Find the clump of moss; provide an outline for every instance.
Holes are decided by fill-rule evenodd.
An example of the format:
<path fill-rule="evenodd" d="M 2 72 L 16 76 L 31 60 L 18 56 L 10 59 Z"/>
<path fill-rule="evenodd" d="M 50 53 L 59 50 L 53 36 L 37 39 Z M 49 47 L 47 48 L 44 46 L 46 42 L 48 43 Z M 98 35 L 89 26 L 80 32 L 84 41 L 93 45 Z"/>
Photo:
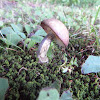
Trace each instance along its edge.
<path fill-rule="evenodd" d="M 38 63 L 38 61 L 36 61 L 36 57 L 31 55 L 27 52 L 23 53 L 19 53 L 10 51 L 10 53 L 8 50 L 8 53 L 2 53 L 0 57 L 0 77 L 4 77 L 8 78 L 9 82 L 9 86 L 10 86 L 6 96 L 6 100 L 18 99 L 25 100 L 30 99 L 28 100 L 35 99 L 36 99 L 41 88 L 45 87 L 49 85 L 54 81 L 57 79 L 57 75 L 60 80 L 62 76 L 58 75 L 60 72 L 58 72 L 59 68 L 58 64 L 61 62 L 57 63 L 59 61 L 55 60 L 54 65 L 53 67 L 53 64 L 43 64 L 43 65 Z"/>
<path fill-rule="evenodd" d="M 59 70 L 59 66 L 63 63 L 61 57 L 59 57 L 59 54 L 63 54 L 62 53 L 56 46 L 54 50 L 55 51 L 54 54 L 55 56 L 50 61 L 50 63 L 46 64 L 42 64 L 38 63 L 36 56 L 36 50 L 23 52 L 17 52 L 8 50 L 8 52 L 1 52 L 0 55 L 0 77 L 4 77 L 8 78 L 9 82 L 9 88 L 6 95 L 6 100 L 14 100 L 12 99 L 19 100 L 36 100 L 37 97 L 41 89 L 45 87 L 50 86 L 54 81 L 59 79 L 61 82 L 61 93 L 69 88 L 71 88 L 71 90 L 73 93 L 73 98 L 78 98 L 78 100 L 84 100 L 82 99 L 90 100 L 92 99 L 99 100 L 100 96 L 99 94 L 100 88 L 98 88 L 99 81 L 98 78 L 95 77 L 95 74 L 86 75 L 82 75 L 81 72 L 81 67 L 72 66 L 74 67 L 74 71 L 73 69 L 72 73 L 63 73 L 61 72 L 63 71 Z M 89 56 L 85 53 L 79 53 L 79 52 L 83 47 L 84 46 L 78 47 L 74 45 L 74 41 L 71 41 L 71 44 L 68 45 L 73 45 L 73 47 L 75 51 L 73 53 L 73 49 L 71 49 L 71 46 L 66 49 L 68 55 L 68 59 L 71 60 L 71 57 L 75 56 L 76 58 L 77 56 L 79 63 L 78 61 L 79 66 L 83 61 L 81 58 L 84 56 Z M 81 42 L 77 42 L 77 43 L 79 46 Z M 88 43 L 90 42 L 88 41 L 87 41 Z M 99 72 L 98 76 L 100 74 Z M 69 55 L 70 53 L 70 57 Z M 84 47 L 85 49 L 85 46 Z"/>

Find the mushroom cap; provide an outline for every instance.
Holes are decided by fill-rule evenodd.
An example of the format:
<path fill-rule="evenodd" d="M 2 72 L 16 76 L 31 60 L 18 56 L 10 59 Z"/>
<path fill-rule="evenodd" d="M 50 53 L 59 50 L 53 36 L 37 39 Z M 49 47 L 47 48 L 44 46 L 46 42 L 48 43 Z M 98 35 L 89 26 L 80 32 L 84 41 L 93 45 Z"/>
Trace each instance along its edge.
<path fill-rule="evenodd" d="M 69 42 L 69 33 L 65 25 L 60 21 L 56 19 L 52 18 L 50 19 L 46 19 L 41 22 L 41 26 L 45 31 L 47 34 L 52 33 L 56 36 L 56 39 L 59 45 L 63 46 L 64 45 L 65 46 L 67 46 Z M 62 44 L 63 44 L 63 45 L 62 45 Z"/>

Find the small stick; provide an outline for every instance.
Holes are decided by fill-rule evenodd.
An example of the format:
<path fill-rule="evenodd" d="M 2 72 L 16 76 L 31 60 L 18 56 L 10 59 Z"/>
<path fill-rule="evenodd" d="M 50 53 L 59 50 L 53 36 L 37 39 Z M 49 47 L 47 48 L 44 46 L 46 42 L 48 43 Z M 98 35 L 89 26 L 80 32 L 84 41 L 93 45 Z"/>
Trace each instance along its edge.
<path fill-rule="evenodd" d="M 19 74 L 23 69 L 27 71 L 28 69 L 24 67 L 23 67 L 19 69 L 18 76 Z"/>
<path fill-rule="evenodd" d="M 7 48 L 6 46 L 6 49 L 18 52 L 17 50 L 11 48 Z"/>

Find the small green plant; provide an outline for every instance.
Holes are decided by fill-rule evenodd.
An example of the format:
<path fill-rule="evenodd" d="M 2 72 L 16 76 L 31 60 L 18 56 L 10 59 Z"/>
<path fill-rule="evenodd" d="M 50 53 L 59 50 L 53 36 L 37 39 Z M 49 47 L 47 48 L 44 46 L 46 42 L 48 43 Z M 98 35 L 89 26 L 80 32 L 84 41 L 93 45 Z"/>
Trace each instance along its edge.
<path fill-rule="evenodd" d="M 0 30 L 0 35 L 3 37 L 0 37 L 1 40 L 5 43 L 6 43 L 7 47 L 9 48 L 10 45 L 14 46 L 22 50 L 18 45 L 17 47 L 18 42 L 21 41 L 26 38 L 25 34 L 21 32 L 18 26 L 13 24 L 11 24 L 11 27 L 7 27 L 3 28 Z M 4 37 L 4 35 L 5 35 L 5 36 Z"/>
<path fill-rule="evenodd" d="M 36 43 L 42 42 L 40 41 L 44 38 L 41 37 L 45 35 L 43 34 L 47 34 L 42 32 L 44 31 L 40 30 L 39 32 L 36 32 L 36 34 L 30 38 L 27 38 L 25 34 L 24 32 L 23 34 L 23 30 L 21 26 L 20 28 L 21 24 L 15 25 L 16 24 L 11 24 L 11 27 L 7 27 L 3 28 L 0 30 L 0 34 L 2 37 L 0 39 L 6 43 L 8 48 L 10 45 L 15 46 L 19 48 L 17 45 L 20 41 L 21 42 L 25 41 L 24 45 L 24 49 L 26 45 L 29 41 L 30 43 L 28 45 L 28 49 L 34 46 L 35 42 Z M 27 34 L 27 35 L 32 32 L 31 26 L 30 28 L 27 24 L 25 27 Z M 40 31 L 40 35 L 39 33 Z M 5 34 L 5 38 L 4 36 Z"/>
<path fill-rule="evenodd" d="M 0 78 L 0 100 L 4 100 L 6 92 L 9 86 L 8 83 L 8 79 L 2 78 Z"/>
<path fill-rule="evenodd" d="M 86 61 L 82 66 L 82 69 L 81 70 L 83 74 L 94 73 L 100 72 L 100 65 L 99 67 L 100 63 L 99 65 L 100 57 L 98 56 L 96 56 L 90 55 Z"/>
<path fill-rule="evenodd" d="M 41 90 L 39 94 L 39 96 L 37 100 L 73 100 L 72 97 L 72 95 L 69 90 L 63 92 L 63 93 L 60 98 L 59 95 L 58 91 L 54 88 L 45 88 Z"/>
<path fill-rule="evenodd" d="M 60 94 L 61 82 L 59 80 L 55 81 L 54 83 L 52 83 L 50 87 L 43 88 L 40 92 L 37 100 L 70 100 L 68 99 L 73 100 L 72 97 L 72 92 L 71 94 L 70 90 L 64 91 L 61 96 L 60 96 L 59 92 Z"/>

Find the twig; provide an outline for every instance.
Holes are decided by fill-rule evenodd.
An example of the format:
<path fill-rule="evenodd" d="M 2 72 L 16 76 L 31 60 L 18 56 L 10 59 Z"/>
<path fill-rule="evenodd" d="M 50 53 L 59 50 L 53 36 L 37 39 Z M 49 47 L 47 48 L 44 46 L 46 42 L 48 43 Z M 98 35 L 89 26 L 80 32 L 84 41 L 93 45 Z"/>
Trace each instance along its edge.
<path fill-rule="evenodd" d="M 7 48 L 6 46 L 6 49 L 18 52 L 17 50 L 11 48 Z"/>
<path fill-rule="evenodd" d="M 89 49 L 84 49 L 86 50 L 83 50 L 77 53 L 77 54 L 82 53 L 88 50 Z"/>
<path fill-rule="evenodd" d="M 18 76 L 23 69 L 27 71 L 28 69 L 24 67 L 23 67 L 19 69 Z"/>

